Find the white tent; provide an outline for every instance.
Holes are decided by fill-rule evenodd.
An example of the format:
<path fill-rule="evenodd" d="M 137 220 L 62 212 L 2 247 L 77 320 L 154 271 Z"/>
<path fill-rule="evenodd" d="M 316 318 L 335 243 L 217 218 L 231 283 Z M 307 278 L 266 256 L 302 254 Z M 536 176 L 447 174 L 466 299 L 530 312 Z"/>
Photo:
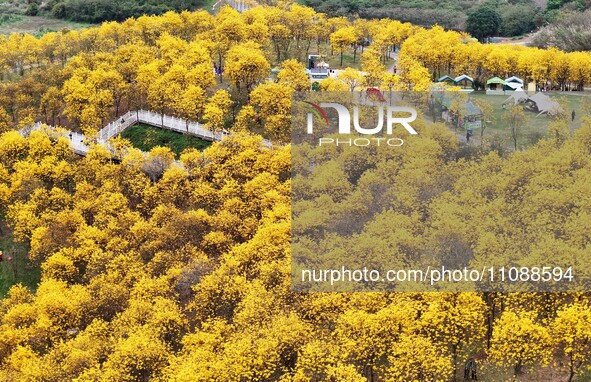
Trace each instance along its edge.
<path fill-rule="evenodd" d="M 532 96 L 528 100 L 534 102 L 539 112 L 538 116 L 544 113 L 552 116 L 565 112 L 556 101 L 554 101 L 548 96 L 540 92 L 539 92 Z"/>
<path fill-rule="evenodd" d="M 524 81 L 519 78 L 515 76 L 513 76 L 511 77 L 506 79 L 505 82 L 508 83 L 519 83 L 523 85 Z"/>
<path fill-rule="evenodd" d="M 456 84 L 461 81 L 466 80 L 473 83 L 474 82 L 473 78 L 467 75 L 463 74 L 455 78 L 454 81 Z"/>
<path fill-rule="evenodd" d="M 509 87 L 514 90 L 518 92 L 522 92 L 524 91 L 523 86 L 523 84 L 515 82 L 507 82 L 506 81 L 505 86 Z"/>
<path fill-rule="evenodd" d="M 524 92 L 522 88 L 516 91 L 506 100 L 502 103 L 504 104 L 512 102 L 515 105 L 519 104 L 523 100 L 527 100 L 528 96 L 525 91 Z"/>

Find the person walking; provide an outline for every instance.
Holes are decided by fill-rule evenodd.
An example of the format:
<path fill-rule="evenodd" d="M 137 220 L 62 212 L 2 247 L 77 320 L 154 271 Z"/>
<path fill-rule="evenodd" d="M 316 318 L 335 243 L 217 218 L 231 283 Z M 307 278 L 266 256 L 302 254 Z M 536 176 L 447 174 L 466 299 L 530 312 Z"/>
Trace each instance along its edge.
<path fill-rule="evenodd" d="M 473 133 L 472 129 L 467 129 L 466 138 L 468 144 L 470 141 L 470 139 L 473 134 Z"/>

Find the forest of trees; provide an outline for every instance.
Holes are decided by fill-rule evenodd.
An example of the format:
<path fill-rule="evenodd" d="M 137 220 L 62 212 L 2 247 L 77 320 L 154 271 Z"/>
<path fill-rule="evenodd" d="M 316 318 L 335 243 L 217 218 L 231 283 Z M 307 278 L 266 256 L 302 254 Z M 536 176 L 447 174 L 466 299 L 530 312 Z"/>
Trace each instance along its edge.
<path fill-rule="evenodd" d="M 23 13 L 30 16 L 45 15 L 57 18 L 89 23 L 99 23 L 105 21 L 123 21 L 130 17 L 139 17 L 143 15 L 158 15 L 170 11 L 194 10 L 203 7 L 203 1 L 197 0 L 172 0 L 168 1 L 150 0 L 50 0 L 46 1 L 38 0 L 11 0 L 9 6 L 5 8 L 7 12 Z"/>
<path fill-rule="evenodd" d="M 493 0 L 482 2 L 467 0 L 448 0 L 444 1 L 426 0 L 415 0 L 411 1 L 391 0 L 384 1 L 366 0 L 349 1 L 337 0 L 302 0 L 302 3 L 313 7 L 317 10 L 333 16 L 345 16 L 354 14 L 366 18 L 389 18 L 424 26 L 439 25 L 449 29 L 458 30 L 469 30 L 467 22 L 469 16 L 483 8 L 493 10 L 500 19 L 499 26 L 491 36 L 518 36 L 530 32 L 545 23 L 544 11 L 534 0 L 514 0 L 506 2 L 501 2 Z"/>
<path fill-rule="evenodd" d="M 318 11 L 333 16 L 349 16 L 354 15 L 369 19 L 380 18 L 389 18 L 424 26 L 439 25 L 447 29 L 468 32 L 479 38 L 497 36 L 513 37 L 526 35 L 531 32 L 541 30 L 542 34 L 536 34 L 534 44 L 541 47 L 553 46 L 568 51 L 589 50 L 588 25 L 588 10 L 591 6 L 591 2 L 578 0 L 552 0 L 548 1 L 524 0 L 511 0 L 507 1 L 489 0 L 483 2 L 467 0 L 447 0 L 443 1 L 425 0 L 402 1 L 398 0 L 377 1 L 371 0 L 300 0 L 303 4 L 313 7 Z"/>
<path fill-rule="evenodd" d="M 427 29 L 391 20 L 352 20 L 320 14 L 308 7 L 287 3 L 279 7 L 257 7 L 241 14 L 226 6 L 215 16 L 203 11 L 147 16 L 76 31 L 51 32 L 39 38 L 28 35 L 0 36 L 0 66 L 5 80 L 0 84 L 0 216 L 7 224 L 6 235 L 25 246 L 28 259 L 43 273 L 36 290 L 15 284 L 0 303 L 0 381 L 396 381 L 447 382 L 459 378 L 466 360 L 476 358 L 481 375 L 492 381 L 517 380 L 540 381 L 547 370 L 565 381 L 586 380 L 591 362 L 591 294 L 579 293 L 293 293 L 291 289 L 291 156 L 290 135 L 291 94 L 311 86 L 303 67 L 307 54 L 320 50 L 359 55 L 364 75 L 353 67 L 319 85 L 321 91 L 374 86 L 406 92 L 427 90 L 436 76 L 463 72 L 481 80 L 491 75 L 518 75 L 526 80 L 580 86 L 591 83 L 591 53 L 508 46 L 482 45 L 465 34 L 436 28 Z M 573 133 L 557 118 L 545 139 L 526 151 L 490 153 L 487 147 L 466 155 L 454 135 L 441 125 L 425 125 L 412 144 L 414 155 L 388 157 L 397 179 L 383 177 L 378 162 L 362 178 L 341 183 L 341 198 L 354 197 L 357 190 L 390 188 L 397 198 L 375 199 L 385 218 L 399 224 L 392 247 L 402 258 L 427 246 L 432 253 L 443 254 L 452 246 L 486 257 L 512 255 L 516 247 L 528 252 L 528 260 L 559 255 L 585 266 L 591 245 L 591 120 Z M 212 130 L 227 128 L 233 135 L 203 151 L 186 150 L 177 162 L 169 149 L 157 147 L 144 154 L 123 139 L 114 139 L 119 161 L 103 146 L 95 145 L 85 158 L 71 153 L 68 138 L 36 131 L 26 138 L 16 131 L 41 121 L 94 135 L 100 126 L 137 107 L 201 122 Z M 341 171 L 356 160 L 336 152 L 328 170 Z M 389 50 L 400 48 L 399 75 L 387 71 Z M 336 213 L 339 200 L 321 200 L 327 212 Z M 276 143 L 272 148 L 262 145 L 262 135 Z M 368 227 L 366 239 L 383 233 Z M 214 75 L 214 64 L 225 69 L 222 76 Z M 270 75 L 272 66 L 278 68 L 276 79 Z M 359 41 L 369 41 L 361 52 Z"/>
<path fill-rule="evenodd" d="M 555 47 L 565 51 L 587 51 L 591 50 L 591 10 L 579 13 L 567 13 L 557 17 L 554 23 L 543 28 L 535 35 L 531 45 L 543 48 Z"/>
<path fill-rule="evenodd" d="M 481 44 L 470 40 L 467 35 L 437 27 L 427 29 L 391 20 L 348 20 L 342 17 L 328 18 L 308 8 L 295 5 L 288 9 L 258 6 L 242 15 L 225 10 L 215 18 L 206 12 L 168 13 L 160 17 L 148 16 L 120 23 L 110 22 L 98 27 L 77 31 L 52 32 L 37 38 L 27 34 L 0 35 L 0 69 L 17 79 L 0 83 L 0 131 L 13 127 L 25 127 L 40 119 L 44 122 L 81 130 L 90 135 L 128 109 L 145 108 L 209 124 L 212 129 L 223 128 L 229 120 L 236 122 L 235 128 L 250 127 L 272 139 L 285 139 L 288 135 L 291 91 L 307 89 L 309 83 L 303 68 L 308 53 L 319 52 L 357 56 L 367 76 L 350 67 L 338 79 L 330 78 L 319 85 L 325 90 L 347 90 L 353 85 L 380 86 L 395 90 L 427 90 L 432 81 L 443 75 L 470 75 L 480 87 L 492 76 L 506 77 L 516 75 L 528 82 L 546 83 L 552 87 L 580 89 L 591 82 L 591 53 L 532 48 L 516 45 Z M 399 75 L 388 72 L 388 53 L 395 47 L 400 48 Z M 271 66 L 281 69 L 276 82 L 267 82 Z M 225 69 L 224 75 L 216 80 L 213 70 L 214 64 Z M 228 85 L 234 86 L 234 92 L 228 93 Z"/>

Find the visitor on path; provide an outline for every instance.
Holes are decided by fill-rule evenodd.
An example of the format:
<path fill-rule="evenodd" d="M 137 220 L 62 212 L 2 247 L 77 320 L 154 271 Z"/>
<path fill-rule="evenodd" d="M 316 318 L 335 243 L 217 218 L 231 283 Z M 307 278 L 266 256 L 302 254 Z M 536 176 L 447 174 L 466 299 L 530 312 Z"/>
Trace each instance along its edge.
<path fill-rule="evenodd" d="M 475 359 L 470 359 L 466 362 L 464 370 L 464 379 L 467 380 L 478 380 L 477 375 L 477 367 Z"/>
<path fill-rule="evenodd" d="M 466 139 L 469 144 L 470 140 L 470 139 L 473 134 L 473 133 L 472 129 L 467 129 Z"/>
<path fill-rule="evenodd" d="M 574 121 L 576 115 L 575 110 L 573 110 L 571 116 L 571 121 Z"/>

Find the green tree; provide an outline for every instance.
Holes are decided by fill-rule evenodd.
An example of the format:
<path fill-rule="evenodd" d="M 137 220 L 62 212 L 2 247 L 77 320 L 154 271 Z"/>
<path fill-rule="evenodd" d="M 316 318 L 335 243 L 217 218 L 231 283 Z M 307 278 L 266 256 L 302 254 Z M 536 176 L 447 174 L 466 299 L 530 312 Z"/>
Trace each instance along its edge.
<path fill-rule="evenodd" d="M 504 36 L 518 36 L 533 31 L 536 27 L 535 23 L 536 17 L 540 12 L 540 10 L 530 5 L 517 4 L 515 5 L 509 4 L 502 7 L 500 14 L 501 14 L 501 22 L 499 28 L 499 33 Z"/>
<path fill-rule="evenodd" d="M 493 36 L 498 33 L 501 23 L 501 16 L 493 6 L 489 4 L 484 4 L 469 13 L 466 23 L 466 31 L 479 40 L 483 40 L 487 37 Z"/>

